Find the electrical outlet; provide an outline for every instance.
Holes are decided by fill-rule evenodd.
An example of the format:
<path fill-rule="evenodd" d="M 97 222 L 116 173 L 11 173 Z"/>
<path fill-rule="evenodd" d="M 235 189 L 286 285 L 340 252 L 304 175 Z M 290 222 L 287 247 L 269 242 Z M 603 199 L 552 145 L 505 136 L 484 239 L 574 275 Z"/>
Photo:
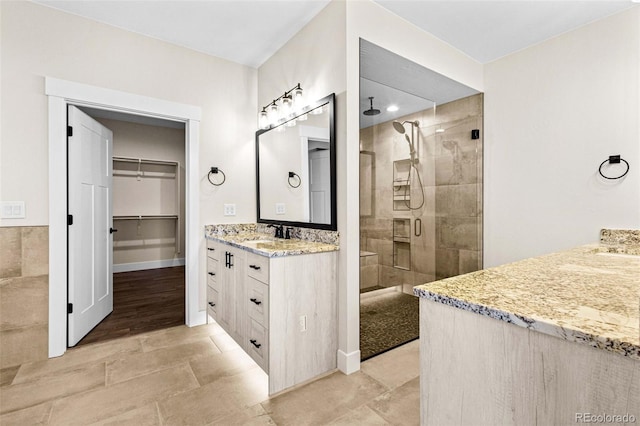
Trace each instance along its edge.
<path fill-rule="evenodd" d="M 277 215 L 283 215 L 287 212 L 286 211 L 285 203 L 276 203 L 275 206 L 275 211 Z"/>
<path fill-rule="evenodd" d="M 224 216 L 235 216 L 236 214 L 236 205 L 234 204 L 224 204 Z"/>
<path fill-rule="evenodd" d="M 299 331 L 301 332 L 305 332 L 307 329 L 307 316 L 305 315 L 301 315 L 299 318 Z"/>
<path fill-rule="evenodd" d="M 25 201 L 8 201 L 1 203 L 0 213 L 0 217 L 4 219 L 10 219 L 25 218 Z"/>

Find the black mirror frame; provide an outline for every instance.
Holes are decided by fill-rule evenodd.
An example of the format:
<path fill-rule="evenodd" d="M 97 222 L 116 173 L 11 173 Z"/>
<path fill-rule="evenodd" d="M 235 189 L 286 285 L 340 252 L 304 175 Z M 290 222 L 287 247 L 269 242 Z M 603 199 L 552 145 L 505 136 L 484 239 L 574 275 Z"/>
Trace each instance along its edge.
<path fill-rule="evenodd" d="M 277 126 L 271 126 L 267 129 L 261 129 L 256 132 L 256 179 L 257 223 L 274 224 L 281 224 L 287 226 L 326 230 L 337 231 L 337 187 L 336 164 L 335 101 L 335 92 L 325 97 L 309 105 L 303 109 L 303 113 L 295 117 L 295 118 L 321 106 L 328 104 L 329 122 L 330 171 L 331 209 L 331 219 L 329 224 L 317 223 L 289 221 L 283 221 L 267 219 L 262 219 L 260 215 L 260 177 L 259 154 L 259 136 L 278 127 L 284 125 L 285 121 Z"/>

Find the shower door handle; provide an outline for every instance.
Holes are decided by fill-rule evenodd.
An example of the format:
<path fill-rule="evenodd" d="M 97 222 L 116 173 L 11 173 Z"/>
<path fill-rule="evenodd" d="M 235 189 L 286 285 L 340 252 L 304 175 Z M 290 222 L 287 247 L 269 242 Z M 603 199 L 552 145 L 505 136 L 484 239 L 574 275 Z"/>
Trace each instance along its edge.
<path fill-rule="evenodd" d="M 420 217 L 414 220 L 414 235 L 417 237 L 421 236 L 422 232 L 422 225 Z"/>

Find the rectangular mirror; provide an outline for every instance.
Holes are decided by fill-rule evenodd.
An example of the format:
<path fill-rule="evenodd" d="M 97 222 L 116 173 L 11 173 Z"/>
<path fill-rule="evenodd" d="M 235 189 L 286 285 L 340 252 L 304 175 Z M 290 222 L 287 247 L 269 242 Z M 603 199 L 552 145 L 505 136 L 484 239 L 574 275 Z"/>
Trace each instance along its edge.
<path fill-rule="evenodd" d="M 335 94 L 332 94 L 302 109 L 301 113 L 267 129 L 256 132 L 257 219 L 258 223 L 269 223 L 328 230 L 337 230 L 336 190 L 336 163 L 334 113 Z"/>

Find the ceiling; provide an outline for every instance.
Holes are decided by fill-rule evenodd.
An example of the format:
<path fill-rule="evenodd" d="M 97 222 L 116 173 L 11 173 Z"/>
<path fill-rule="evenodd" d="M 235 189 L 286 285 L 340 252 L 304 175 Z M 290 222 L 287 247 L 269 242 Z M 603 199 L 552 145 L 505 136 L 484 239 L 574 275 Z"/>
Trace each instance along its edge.
<path fill-rule="evenodd" d="M 38 3 L 255 68 L 259 67 L 326 6 L 331 0 L 130 0 L 123 1 L 102 0 L 32 0 Z M 594 21 L 638 5 L 629 0 L 561 0 L 539 1 L 513 0 L 508 1 L 462 0 L 372 0 L 384 8 L 441 39 L 481 63 L 487 63 Z M 361 44 L 361 111 L 369 108 L 369 96 L 374 96 L 374 108 L 381 109 L 381 114 L 369 118 L 361 114 L 360 127 L 365 127 L 437 105 L 477 93 L 476 91 L 363 40 Z M 386 112 L 387 105 L 394 103 L 400 108 L 397 112 Z"/>
<path fill-rule="evenodd" d="M 380 123 L 386 122 L 411 113 L 431 108 L 435 105 L 439 105 L 479 93 L 478 91 L 411 61 L 365 40 L 361 40 L 360 45 L 360 112 L 370 109 L 370 96 L 374 97 L 374 108 L 380 110 L 380 114 L 372 116 L 360 114 L 360 129 Z M 386 111 L 390 105 L 396 106 L 398 111 Z"/>
<path fill-rule="evenodd" d="M 253 67 L 259 67 L 328 4 L 329 0 L 131 0 L 124 1 L 102 0 L 33 0 L 38 3 L 235 62 Z M 378 4 L 448 43 L 480 62 L 485 63 L 522 49 L 590 22 L 635 6 L 630 0 L 488 1 L 374 0 Z"/>

